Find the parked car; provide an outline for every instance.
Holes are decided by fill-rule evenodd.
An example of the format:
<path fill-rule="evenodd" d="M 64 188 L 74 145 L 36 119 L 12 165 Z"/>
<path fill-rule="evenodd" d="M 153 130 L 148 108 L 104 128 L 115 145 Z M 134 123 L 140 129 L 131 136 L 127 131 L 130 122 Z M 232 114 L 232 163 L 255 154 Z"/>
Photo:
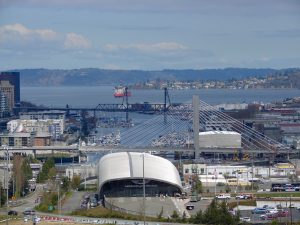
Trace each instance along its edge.
<path fill-rule="evenodd" d="M 242 222 L 250 222 L 251 221 L 250 217 L 241 217 L 240 220 Z"/>
<path fill-rule="evenodd" d="M 35 211 L 33 210 L 26 210 L 22 213 L 25 215 L 35 215 Z"/>
<path fill-rule="evenodd" d="M 187 206 L 186 204 L 186 209 L 189 210 L 193 210 L 194 209 L 194 205 L 188 204 Z"/>
<path fill-rule="evenodd" d="M 98 204 L 97 199 L 95 198 L 91 198 L 90 201 L 90 207 L 93 208 L 97 206 Z"/>
<path fill-rule="evenodd" d="M 14 216 L 18 215 L 18 212 L 13 210 L 9 210 L 11 211 L 8 211 L 8 215 L 14 215 Z"/>
<path fill-rule="evenodd" d="M 242 195 L 238 195 L 234 198 L 239 199 L 245 199 L 245 196 L 241 194 Z"/>
<path fill-rule="evenodd" d="M 277 213 L 278 217 L 287 217 L 289 215 L 289 211 L 285 210 L 279 210 Z"/>
<path fill-rule="evenodd" d="M 252 214 L 266 214 L 267 213 L 267 209 L 265 208 L 256 208 L 252 210 Z"/>
<path fill-rule="evenodd" d="M 215 197 L 215 198 L 219 200 L 224 200 L 232 198 L 231 197 L 231 195 L 229 194 L 220 194 Z"/>
<path fill-rule="evenodd" d="M 240 194 L 236 196 L 236 199 L 252 199 L 253 198 L 251 194 Z"/>
<path fill-rule="evenodd" d="M 273 207 L 269 207 L 267 208 L 266 208 L 268 213 L 273 213 L 271 214 L 275 213 L 278 213 L 278 209 Z"/>
<path fill-rule="evenodd" d="M 267 213 L 266 216 L 267 214 L 267 219 L 270 220 L 272 220 L 278 218 L 278 214 L 276 213 Z"/>

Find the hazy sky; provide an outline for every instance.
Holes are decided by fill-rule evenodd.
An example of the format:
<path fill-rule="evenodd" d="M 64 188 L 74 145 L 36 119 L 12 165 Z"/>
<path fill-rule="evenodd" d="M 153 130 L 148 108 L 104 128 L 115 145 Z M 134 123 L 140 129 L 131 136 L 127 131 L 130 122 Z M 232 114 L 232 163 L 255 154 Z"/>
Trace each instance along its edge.
<path fill-rule="evenodd" d="M 270 67 L 275 68 L 300 67 L 300 0 L 18 0 L 0 0 L 0 70 L 23 68 L 55 68 L 62 69 L 92 67 L 118 69 L 141 69 L 145 70 L 162 69 L 181 69 L 190 68 L 194 69 L 234 67 Z"/>

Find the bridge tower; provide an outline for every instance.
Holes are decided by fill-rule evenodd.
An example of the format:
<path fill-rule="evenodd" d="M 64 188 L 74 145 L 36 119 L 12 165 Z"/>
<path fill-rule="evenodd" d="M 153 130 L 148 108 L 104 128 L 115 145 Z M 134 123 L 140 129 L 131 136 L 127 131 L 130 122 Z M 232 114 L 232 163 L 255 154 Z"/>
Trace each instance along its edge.
<path fill-rule="evenodd" d="M 199 132 L 200 128 L 199 123 L 199 96 L 194 94 L 192 102 L 193 108 L 193 125 L 194 141 L 195 159 L 198 159 L 200 157 L 199 142 Z"/>
<path fill-rule="evenodd" d="M 128 88 L 126 85 L 125 90 L 125 94 L 124 98 L 125 96 L 126 111 L 126 123 L 129 123 L 129 109 L 128 94 Z"/>
<path fill-rule="evenodd" d="M 168 109 L 167 104 L 167 100 L 170 106 L 171 104 L 171 103 L 167 87 L 165 87 L 164 90 L 164 109 L 163 107 L 164 111 L 163 109 L 164 113 L 164 121 L 166 124 L 167 120 L 167 111 Z"/>

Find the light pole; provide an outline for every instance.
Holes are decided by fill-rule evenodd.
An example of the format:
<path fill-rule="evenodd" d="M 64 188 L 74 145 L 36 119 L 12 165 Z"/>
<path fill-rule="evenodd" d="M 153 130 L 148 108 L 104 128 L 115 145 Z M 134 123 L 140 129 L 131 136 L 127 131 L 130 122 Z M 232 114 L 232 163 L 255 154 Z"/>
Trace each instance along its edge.
<path fill-rule="evenodd" d="M 9 175 L 8 171 L 9 173 L 8 166 L 9 166 L 8 163 L 9 154 L 8 150 L 9 150 L 7 145 L 3 145 L 1 146 L 5 149 L 3 150 L 6 150 L 6 171 L 5 175 L 6 174 L 5 178 L 6 182 L 6 225 L 8 225 L 8 214 L 9 208 L 8 195 L 9 191 L 8 188 L 9 184 L 8 179 L 9 179 Z"/>
<path fill-rule="evenodd" d="M 143 213 L 144 225 L 146 224 L 145 221 L 146 220 L 145 217 L 145 165 L 144 161 L 145 155 L 144 155 L 145 153 L 142 154 L 143 170 Z"/>
<path fill-rule="evenodd" d="M 61 207 L 60 192 L 60 185 L 64 184 L 62 183 L 64 182 L 60 181 L 58 183 L 58 214 L 61 215 Z"/>
<path fill-rule="evenodd" d="M 236 173 L 237 183 L 236 195 L 238 198 L 237 199 L 237 209 L 239 212 L 239 195 L 238 197 L 239 190 L 239 178 L 238 173 L 239 173 L 237 169 Z"/>

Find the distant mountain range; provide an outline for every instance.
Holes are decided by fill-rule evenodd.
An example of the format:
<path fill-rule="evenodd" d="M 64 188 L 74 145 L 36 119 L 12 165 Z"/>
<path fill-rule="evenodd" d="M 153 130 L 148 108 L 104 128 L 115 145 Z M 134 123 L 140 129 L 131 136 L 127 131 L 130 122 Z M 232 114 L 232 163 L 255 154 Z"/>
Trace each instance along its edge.
<path fill-rule="evenodd" d="M 24 86 L 92 86 L 110 84 L 114 85 L 121 84 L 132 84 L 141 82 L 145 82 L 149 80 L 155 80 L 159 79 L 164 80 L 217 80 L 240 79 L 251 76 L 262 77 L 278 73 L 281 74 L 300 69 L 286 69 L 278 70 L 266 68 L 266 69 L 231 68 L 221 69 L 210 69 L 194 70 L 190 69 L 184 70 L 167 70 L 155 71 L 133 70 L 111 70 L 92 68 L 84 68 L 82 69 L 61 70 L 55 69 L 29 69 L 13 70 L 15 71 L 19 71 L 21 75 L 21 85 Z"/>

